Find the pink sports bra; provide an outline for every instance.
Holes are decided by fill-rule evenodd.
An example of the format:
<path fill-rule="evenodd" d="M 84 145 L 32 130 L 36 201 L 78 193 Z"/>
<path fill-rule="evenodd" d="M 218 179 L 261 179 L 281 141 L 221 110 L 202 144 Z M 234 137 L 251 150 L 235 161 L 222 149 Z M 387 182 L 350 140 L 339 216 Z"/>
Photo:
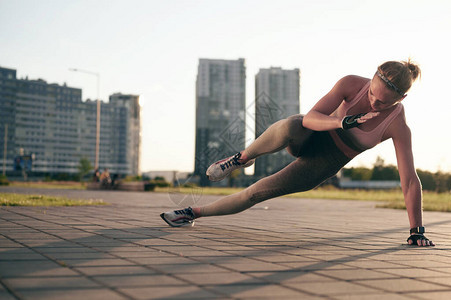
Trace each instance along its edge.
<path fill-rule="evenodd" d="M 354 157 L 358 154 L 377 145 L 382 141 L 383 135 L 387 128 L 395 118 L 402 110 L 402 104 L 398 103 L 393 111 L 373 129 L 369 131 L 365 131 L 357 127 L 346 130 L 340 129 L 329 131 L 331 136 L 338 147 L 344 154 L 350 158 Z M 360 101 L 368 91 L 371 81 L 368 82 L 357 94 L 350 102 L 343 101 L 340 105 L 331 115 L 342 118 L 348 115 L 348 111 Z"/>

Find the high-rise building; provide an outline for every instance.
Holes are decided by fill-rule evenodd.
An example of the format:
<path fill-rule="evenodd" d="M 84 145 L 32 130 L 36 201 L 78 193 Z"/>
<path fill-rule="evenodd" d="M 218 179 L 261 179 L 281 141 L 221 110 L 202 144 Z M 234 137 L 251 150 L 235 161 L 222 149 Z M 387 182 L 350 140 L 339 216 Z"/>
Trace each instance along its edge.
<path fill-rule="evenodd" d="M 16 70 L 4 68 L 0 68 L 0 147 L 1 154 L 0 156 L 3 160 L 6 154 L 7 161 L 3 162 L 2 160 L 2 167 L 7 167 L 12 168 L 15 145 L 15 140 L 13 139 L 15 130 L 16 102 L 17 87 L 16 84 Z M 3 153 L 6 149 L 7 153 Z M 5 148 L 5 143 L 7 147 Z"/>
<path fill-rule="evenodd" d="M 196 134 L 195 157 L 195 174 L 200 176 L 200 185 L 206 185 L 210 184 L 205 175 L 206 168 L 216 160 L 232 155 L 245 148 L 245 59 L 234 60 L 200 59 L 199 62 L 196 84 Z"/>
<path fill-rule="evenodd" d="M 280 68 L 271 67 L 270 69 L 260 69 L 255 79 L 256 89 L 255 112 L 255 138 L 258 138 L 271 124 L 295 114 L 300 114 L 300 69 L 284 70 Z M 256 159 L 254 176 L 266 176 L 274 173 L 280 170 L 295 159 L 285 151 L 281 151 L 276 153 L 263 156 Z"/>
<path fill-rule="evenodd" d="M 96 101 L 88 100 L 82 103 L 82 90 L 64 85 L 50 84 L 41 79 L 35 80 L 17 79 L 15 70 L 0 67 L 0 130 L 4 130 L 5 125 L 8 124 L 7 154 L 6 164 L 8 172 L 13 170 L 15 157 L 25 154 L 33 154 L 33 174 L 77 173 L 80 158 L 87 158 L 94 166 L 95 156 L 96 132 L 96 114 L 97 108 Z M 99 160 L 99 168 L 110 168 L 110 173 L 124 175 L 139 173 L 140 121 L 139 96 L 115 94 L 110 97 L 110 103 L 101 102 L 101 126 Z M 5 143 L 4 134 L 0 134 L 0 146 L 3 151 Z"/>
<path fill-rule="evenodd" d="M 109 97 L 109 107 L 106 107 L 107 112 L 103 118 L 110 117 L 111 131 L 104 127 L 106 137 L 103 142 L 105 146 L 110 143 L 109 147 L 107 146 L 104 152 L 100 154 L 100 162 L 110 160 L 124 169 L 128 170 L 127 174 L 139 174 L 141 140 L 139 95 L 127 95 L 119 93 L 115 93 Z M 102 126 L 101 128 L 101 140 L 102 138 Z M 108 149 L 110 149 L 110 153 L 108 155 Z M 107 136 L 110 132 L 110 137 Z"/>

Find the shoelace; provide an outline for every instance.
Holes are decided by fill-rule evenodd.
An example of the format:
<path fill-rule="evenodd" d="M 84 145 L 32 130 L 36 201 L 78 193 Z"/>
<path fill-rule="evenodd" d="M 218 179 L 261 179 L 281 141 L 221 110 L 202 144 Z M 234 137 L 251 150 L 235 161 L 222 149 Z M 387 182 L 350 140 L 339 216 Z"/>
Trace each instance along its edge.
<path fill-rule="evenodd" d="M 176 210 L 173 212 L 177 215 L 183 215 L 188 216 L 192 218 L 194 218 L 194 213 L 193 213 L 191 208 L 190 207 L 185 209 L 180 210 Z"/>
<path fill-rule="evenodd" d="M 220 164 L 220 166 L 223 171 L 228 168 L 232 166 L 233 165 L 242 165 L 238 160 L 240 159 L 241 155 L 240 151 L 239 153 L 236 154 L 236 155 L 226 162 L 222 164 Z"/>

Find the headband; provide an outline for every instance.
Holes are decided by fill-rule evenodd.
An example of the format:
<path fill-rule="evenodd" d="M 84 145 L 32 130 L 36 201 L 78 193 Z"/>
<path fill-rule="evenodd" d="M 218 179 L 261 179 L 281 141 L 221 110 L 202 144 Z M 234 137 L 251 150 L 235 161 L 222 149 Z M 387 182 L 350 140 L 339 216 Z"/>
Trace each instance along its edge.
<path fill-rule="evenodd" d="M 393 83 L 387 78 L 378 70 L 376 74 L 391 88 L 396 91 L 399 95 L 404 96 L 404 93 Z"/>

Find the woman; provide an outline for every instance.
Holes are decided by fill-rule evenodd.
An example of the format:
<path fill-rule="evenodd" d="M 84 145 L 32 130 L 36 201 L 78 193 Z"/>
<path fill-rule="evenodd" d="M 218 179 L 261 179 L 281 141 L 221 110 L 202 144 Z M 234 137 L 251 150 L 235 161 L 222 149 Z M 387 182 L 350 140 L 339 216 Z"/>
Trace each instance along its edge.
<path fill-rule="evenodd" d="M 422 195 L 421 184 L 415 170 L 411 142 L 411 133 L 406 121 L 402 102 L 405 98 L 412 84 L 420 75 L 420 68 L 410 60 L 401 62 L 390 61 L 380 65 L 372 79 L 349 75 L 339 80 L 328 94 L 321 98 L 306 115 L 295 115 L 273 124 L 247 148 L 236 155 L 214 163 L 207 169 L 207 175 L 212 182 L 222 180 L 234 170 L 252 165 L 255 159 L 262 155 L 285 149 L 297 159 L 280 171 L 259 181 L 242 191 L 225 197 L 207 206 L 178 210 L 161 214 L 162 218 L 170 225 L 175 227 L 193 224 L 195 218 L 238 213 L 262 201 L 287 194 L 309 190 L 335 174 L 353 158 L 360 153 L 390 138 L 393 140 L 401 182 L 411 229 L 407 240 L 409 245 L 434 246 L 434 243 L 425 237 L 422 221 Z"/>

